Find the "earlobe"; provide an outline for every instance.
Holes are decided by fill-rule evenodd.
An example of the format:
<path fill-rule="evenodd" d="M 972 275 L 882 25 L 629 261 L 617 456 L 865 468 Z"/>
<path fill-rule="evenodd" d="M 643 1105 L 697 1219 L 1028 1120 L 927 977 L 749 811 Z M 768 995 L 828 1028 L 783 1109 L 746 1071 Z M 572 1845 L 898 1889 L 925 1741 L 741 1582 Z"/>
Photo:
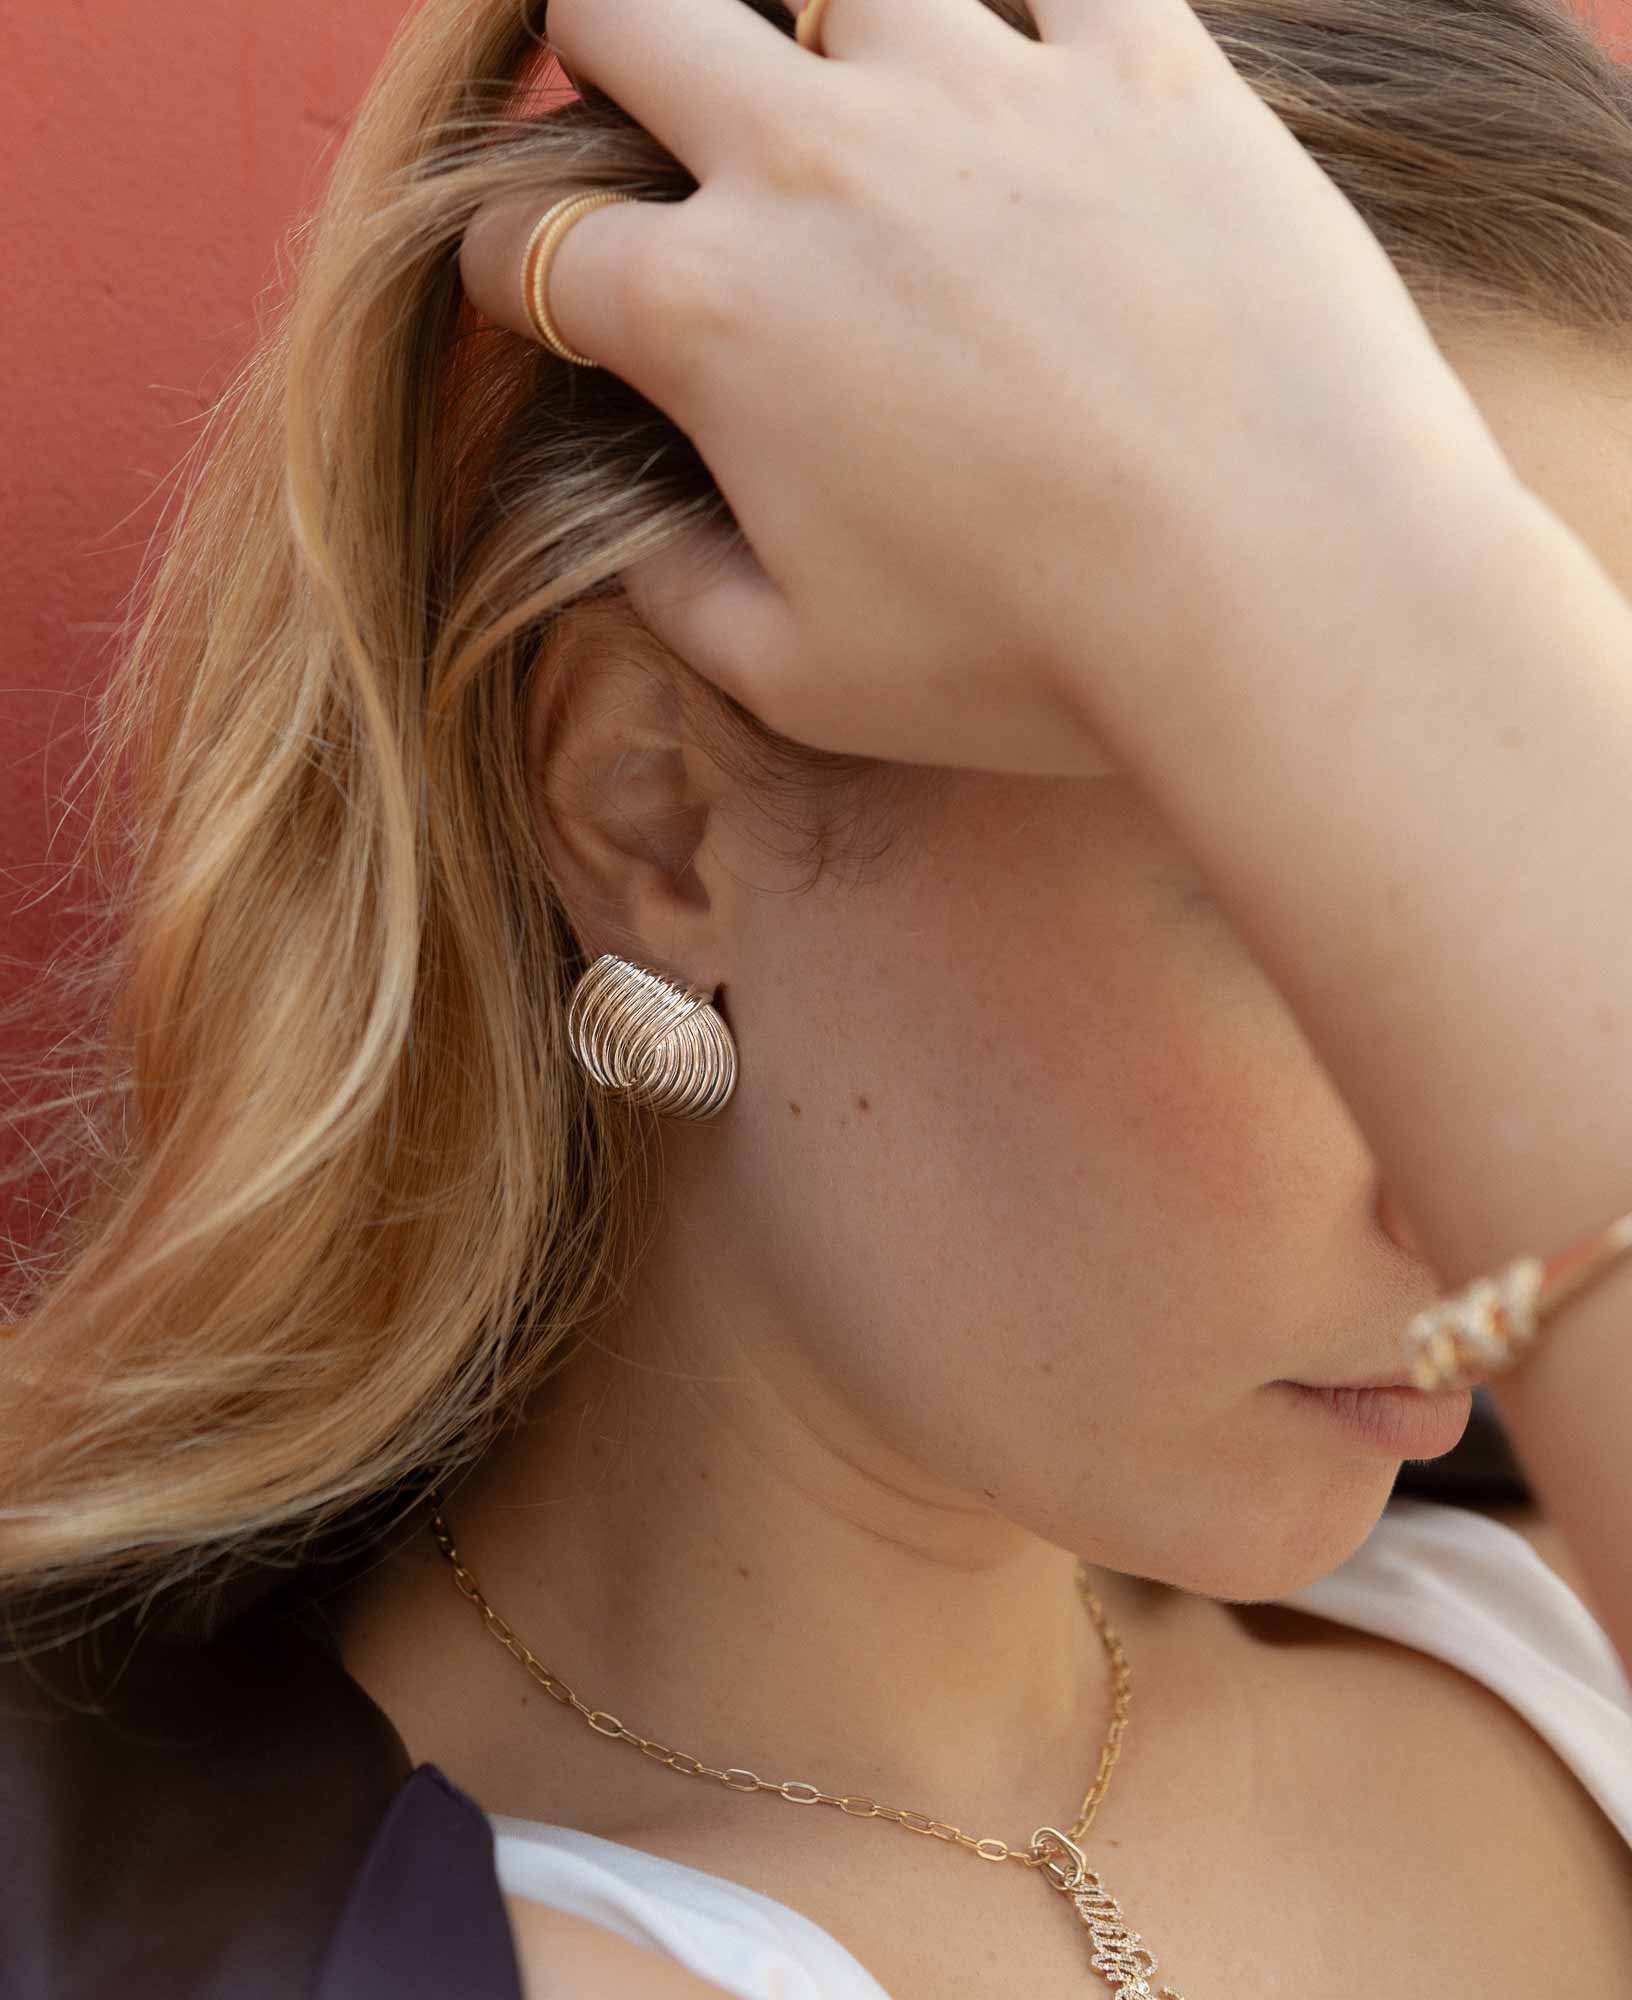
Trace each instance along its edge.
<path fill-rule="evenodd" d="M 724 883 L 709 866 L 708 832 L 719 790 L 717 770 L 687 735 L 674 663 L 655 654 L 652 639 L 614 602 L 596 601 L 569 612 L 545 644 L 529 689 L 525 722 L 528 789 L 544 861 L 587 957 L 606 951 L 680 975 L 690 984 L 713 987 L 726 977 Z"/>

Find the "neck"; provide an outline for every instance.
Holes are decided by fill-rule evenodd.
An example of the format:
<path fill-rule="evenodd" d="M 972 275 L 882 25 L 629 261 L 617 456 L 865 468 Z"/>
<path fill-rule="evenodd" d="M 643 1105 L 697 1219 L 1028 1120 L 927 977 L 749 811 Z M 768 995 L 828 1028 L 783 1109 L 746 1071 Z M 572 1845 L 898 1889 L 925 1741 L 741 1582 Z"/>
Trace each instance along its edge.
<path fill-rule="evenodd" d="M 458 1554 L 499 1616 L 585 1706 L 700 1762 L 924 1813 L 975 1834 L 1025 1842 L 1038 1824 L 1069 1825 L 1094 1774 L 1112 1709 L 1112 1665 L 1075 1584 L 1076 1558 L 867 1441 L 814 1384 L 772 1379 L 737 1352 L 681 1362 L 639 1302 L 555 1378 L 522 1423 L 442 1498 Z M 741 1802 L 718 1784 L 686 1779 L 558 1706 L 485 1628 L 423 1523 L 353 1589 L 340 1618 L 345 1663 L 395 1720 L 416 1760 L 434 1761 L 491 1811 L 571 1824 L 612 1838 L 679 1819 L 741 1814 Z M 1085 1574 L 1127 1650 L 1135 1683 L 1159 1699 L 1158 1662 L 1223 1606 L 1092 1566 Z"/>

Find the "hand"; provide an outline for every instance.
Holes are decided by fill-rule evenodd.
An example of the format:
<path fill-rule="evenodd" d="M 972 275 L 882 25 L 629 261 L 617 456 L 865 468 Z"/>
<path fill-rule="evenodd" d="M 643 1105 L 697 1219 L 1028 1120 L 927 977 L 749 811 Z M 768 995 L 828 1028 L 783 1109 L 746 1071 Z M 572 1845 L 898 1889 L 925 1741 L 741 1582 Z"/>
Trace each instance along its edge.
<path fill-rule="evenodd" d="M 690 434 L 752 546 L 672 549 L 625 578 L 636 609 L 681 656 L 788 735 L 825 747 L 911 761 L 1062 775 L 1103 767 L 1111 677 L 1168 686 L 1227 643 L 1248 648 L 1304 594 L 1332 590 L 1331 550 L 1348 549 L 1372 593 L 1389 510 L 1499 479 L 1508 467 L 1385 253 L 1348 201 L 1241 78 L 1183 0 L 1034 0 L 1037 43 L 973 0 L 831 0 L 821 59 L 736 0 L 550 0 L 549 36 L 573 76 L 597 83 L 672 150 L 700 183 L 685 202 L 609 205 L 575 223 L 551 265 L 549 302 L 564 339 L 637 387 Z M 524 331 L 518 272 L 536 207 L 477 218 L 462 254 L 467 287 L 485 311 Z"/>

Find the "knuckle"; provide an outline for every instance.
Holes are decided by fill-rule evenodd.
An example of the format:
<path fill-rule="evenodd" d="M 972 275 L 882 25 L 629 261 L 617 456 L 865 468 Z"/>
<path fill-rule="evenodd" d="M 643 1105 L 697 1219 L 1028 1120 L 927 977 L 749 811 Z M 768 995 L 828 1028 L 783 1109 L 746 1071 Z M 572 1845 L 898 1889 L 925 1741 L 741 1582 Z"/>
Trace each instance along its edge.
<path fill-rule="evenodd" d="M 657 399 L 679 419 L 698 421 L 707 384 L 717 379 L 719 351 L 740 339 L 752 316 L 740 294 L 742 247 L 711 218 L 690 212 L 698 197 L 692 196 L 626 254 L 615 274 L 605 306 L 639 349 Z"/>
<path fill-rule="evenodd" d="M 742 318 L 733 304 L 735 257 L 733 246 L 706 216 L 675 215 L 672 227 L 655 232 L 638 260 L 632 260 L 625 282 L 626 302 L 656 331 L 678 331 L 690 339 L 725 336 Z M 690 210 L 696 197 L 681 206 Z"/>
<path fill-rule="evenodd" d="M 1046 62 L 1039 62 L 1039 45 L 1014 34 L 1008 38 L 1013 47 L 1003 47 L 978 65 L 942 65 L 934 80 L 950 113 L 970 130 L 976 132 L 996 114 L 1011 113 L 1024 131 L 1036 132 L 1039 120 L 1038 90 L 1047 73 Z"/>
<path fill-rule="evenodd" d="M 753 97 L 736 108 L 732 120 L 733 138 L 756 179 L 775 171 L 781 158 L 812 117 L 808 103 L 801 102 L 796 95 L 793 104 L 773 102 L 767 97 Z"/>
<path fill-rule="evenodd" d="M 1118 94 L 1140 102 L 1161 103 L 1188 96 L 1215 75 L 1220 51 L 1205 34 L 1182 34 L 1169 31 L 1138 34 L 1121 31 L 1109 33 L 1100 55 L 1105 72 Z"/>
<path fill-rule="evenodd" d="M 767 136 L 760 169 L 760 181 L 774 196 L 795 198 L 810 195 L 843 195 L 850 181 L 841 153 L 827 132 L 795 128 Z"/>
<path fill-rule="evenodd" d="M 882 122 L 865 86 L 847 78 L 799 117 L 763 124 L 756 149 L 756 172 L 777 194 L 795 196 L 812 194 L 846 198 L 876 176 L 880 153 L 899 120 L 898 110 Z"/>

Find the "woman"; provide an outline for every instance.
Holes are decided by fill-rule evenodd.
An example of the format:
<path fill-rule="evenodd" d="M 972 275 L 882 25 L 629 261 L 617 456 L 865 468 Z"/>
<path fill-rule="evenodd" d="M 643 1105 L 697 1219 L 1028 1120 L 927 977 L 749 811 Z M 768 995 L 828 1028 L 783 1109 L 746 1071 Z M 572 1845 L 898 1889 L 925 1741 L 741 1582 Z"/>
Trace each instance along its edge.
<path fill-rule="evenodd" d="M 1003 1993 L 1527 1993 L 1556 1978 L 1607 2000 L 1632 1968 L 1632 1601 L 1625 1578 L 1632 1270 L 1622 1248 L 1530 1339 L 1513 1313 L 1415 1389 L 1407 1324 L 1478 1276 L 1600 1236 L 1632 1199 L 1628 801 L 1632 88 L 1552 0 L 1036 0 L 834 0 L 800 38 L 780 5 L 554 0 L 548 32 L 581 100 L 517 121 L 537 44 L 510 4 L 449 2 L 409 23 L 341 160 L 288 323 L 238 387 L 143 616 L 105 741 L 141 752 L 113 1150 L 13 1348 L 6 1576 L 52 1614 L 156 1591 L 212 1620 L 271 1563 L 300 1558 L 348 1679 L 450 1796 L 480 1807 L 521 1991 L 960 2000 Z M 1453 1446 L 1484 1379 L 1579 1569 L 1592 1612 L 1507 1528 L 1389 1495 L 1400 1464 Z M 664 1110 L 602 956 L 689 1059 Z M 633 195 L 540 234 L 564 195 Z M 410 1894 L 374 1910 L 435 1932 Z"/>

